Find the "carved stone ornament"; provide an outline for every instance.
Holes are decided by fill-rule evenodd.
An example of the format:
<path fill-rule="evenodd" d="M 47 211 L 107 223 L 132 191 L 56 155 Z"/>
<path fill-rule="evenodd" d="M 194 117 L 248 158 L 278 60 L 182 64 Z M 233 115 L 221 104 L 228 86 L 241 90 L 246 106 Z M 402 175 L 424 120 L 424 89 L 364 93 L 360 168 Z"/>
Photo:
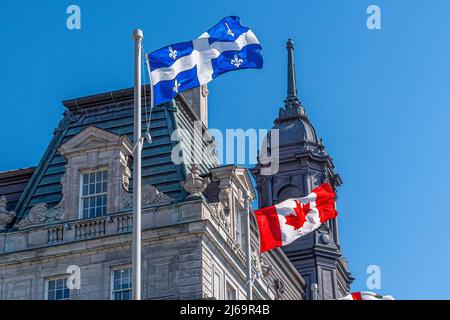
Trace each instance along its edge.
<path fill-rule="evenodd" d="M 0 199 L 0 230 L 4 230 L 11 224 L 14 219 L 16 215 L 17 214 L 13 211 L 9 211 L 6 209 L 7 205 L 7 201 L 5 196 L 1 196 Z"/>
<path fill-rule="evenodd" d="M 174 200 L 172 198 L 160 192 L 152 185 L 145 185 L 142 189 L 142 203 L 145 204 L 152 204 L 156 203 L 161 204 L 170 203 Z"/>
<path fill-rule="evenodd" d="M 39 224 L 56 222 L 64 219 L 64 213 L 65 203 L 67 195 L 68 190 L 67 181 L 67 175 L 63 174 L 60 181 L 63 187 L 61 192 L 62 194 L 62 199 L 56 206 L 49 208 L 46 203 L 40 203 L 33 206 L 30 210 L 27 216 L 23 217 L 18 224 L 19 227 L 26 227 Z"/>
<path fill-rule="evenodd" d="M 202 85 L 201 88 L 201 93 L 203 97 L 207 97 L 209 93 L 209 91 L 207 85 Z"/>
<path fill-rule="evenodd" d="M 33 225 L 39 224 L 48 223 L 59 221 L 63 219 L 64 212 L 63 208 L 58 205 L 49 209 L 46 203 L 40 203 L 33 206 L 29 211 L 28 215 L 21 220 L 18 225 L 20 227 L 27 227 Z"/>
<path fill-rule="evenodd" d="M 230 224 L 228 220 L 227 216 L 225 213 L 225 208 L 222 202 L 217 202 L 213 203 L 209 203 L 210 207 L 212 208 L 213 214 L 217 217 L 219 221 L 225 228 L 229 233 L 230 231 Z"/>
<path fill-rule="evenodd" d="M 270 272 L 271 272 L 273 268 L 272 267 L 272 266 L 267 264 L 264 259 L 261 259 L 261 266 L 262 272 L 264 277 L 268 277 Z"/>
<path fill-rule="evenodd" d="M 141 189 L 141 201 L 142 205 L 153 205 L 153 204 L 157 205 L 170 204 L 175 200 L 161 192 L 160 192 L 152 185 L 143 185 Z M 133 193 L 124 193 L 121 200 L 122 210 L 133 208 Z"/>
<path fill-rule="evenodd" d="M 262 274 L 262 276 L 267 277 L 272 270 L 272 266 L 268 265 L 262 257 L 258 250 L 254 250 L 252 254 L 252 262 L 253 268 L 254 266 L 257 271 L 256 278 L 259 278 Z"/>
<path fill-rule="evenodd" d="M 206 188 L 210 182 L 209 178 L 202 178 L 198 173 L 199 169 L 197 165 L 194 164 L 191 169 L 191 173 L 188 173 L 187 178 L 185 182 L 182 182 L 182 185 L 184 188 L 189 194 L 188 198 L 186 199 L 198 198 L 202 197 L 202 193 Z"/>
<path fill-rule="evenodd" d="M 330 235 L 325 234 L 321 234 L 320 239 L 320 241 L 324 244 L 329 244 L 331 240 L 329 236 Z"/>
<path fill-rule="evenodd" d="M 221 189 L 218 195 L 218 198 L 221 203 L 222 203 L 225 209 L 225 213 L 228 217 L 230 207 L 231 189 L 230 185 L 228 184 L 226 185 L 218 187 Z"/>
<path fill-rule="evenodd" d="M 311 294 L 312 300 L 319 300 L 319 291 L 318 284 L 316 283 L 312 283 L 310 287 L 311 291 Z"/>
<path fill-rule="evenodd" d="M 124 164 L 122 164 L 121 167 L 122 178 L 122 182 L 123 188 L 127 191 L 129 190 L 129 186 L 131 174 L 131 172 L 128 166 Z"/>
<path fill-rule="evenodd" d="M 260 259 L 260 255 L 258 251 L 254 250 L 252 253 L 251 257 L 252 265 L 256 270 L 256 274 L 255 277 L 259 279 L 262 274 L 261 263 Z"/>
<path fill-rule="evenodd" d="M 276 293 L 276 295 L 277 299 L 281 299 L 282 296 L 285 292 L 285 288 L 284 284 L 282 280 L 278 278 L 277 278 L 275 279 L 274 280 L 273 287 Z"/>

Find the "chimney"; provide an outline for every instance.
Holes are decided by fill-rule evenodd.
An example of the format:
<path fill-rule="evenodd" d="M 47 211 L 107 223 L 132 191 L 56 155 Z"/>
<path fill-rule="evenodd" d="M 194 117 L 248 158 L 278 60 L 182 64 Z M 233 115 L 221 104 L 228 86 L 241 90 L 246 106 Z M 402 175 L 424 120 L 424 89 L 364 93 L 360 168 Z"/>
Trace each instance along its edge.
<path fill-rule="evenodd" d="M 207 99 L 209 91 L 208 90 L 207 85 L 200 85 L 202 86 L 184 92 L 184 95 L 191 105 L 193 109 L 205 126 L 208 127 L 208 99 Z"/>

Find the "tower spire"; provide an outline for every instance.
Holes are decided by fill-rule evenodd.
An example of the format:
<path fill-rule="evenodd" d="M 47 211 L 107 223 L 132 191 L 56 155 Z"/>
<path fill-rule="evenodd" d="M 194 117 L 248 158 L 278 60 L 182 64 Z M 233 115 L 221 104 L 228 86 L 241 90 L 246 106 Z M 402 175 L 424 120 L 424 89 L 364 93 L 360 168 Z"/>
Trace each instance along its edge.
<path fill-rule="evenodd" d="M 287 95 L 284 101 L 284 108 L 281 108 L 279 112 L 279 117 L 275 121 L 277 122 L 286 121 L 291 118 L 300 116 L 302 117 L 306 117 L 306 114 L 304 110 L 298 97 L 296 77 L 295 69 L 294 54 L 294 43 L 292 39 L 288 39 L 286 48 L 288 52 L 287 75 Z"/>

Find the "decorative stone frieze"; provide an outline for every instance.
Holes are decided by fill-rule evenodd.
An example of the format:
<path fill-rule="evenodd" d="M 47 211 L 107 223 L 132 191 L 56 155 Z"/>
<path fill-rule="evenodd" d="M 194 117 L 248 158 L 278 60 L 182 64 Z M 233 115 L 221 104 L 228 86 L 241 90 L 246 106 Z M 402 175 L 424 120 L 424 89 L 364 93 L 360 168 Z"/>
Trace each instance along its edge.
<path fill-rule="evenodd" d="M 64 208 L 60 205 L 61 203 L 54 207 L 48 208 L 46 203 L 41 203 L 33 206 L 30 210 L 27 216 L 20 220 L 18 224 L 19 227 L 26 227 L 40 224 L 56 222 L 62 220 L 64 216 Z"/>
<path fill-rule="evenodd" d="M 63 187 L 61 192 L 62 196 L 61 201 L 57 205 L 53 207 L 48 207 L 47 203 L 40 203 L 33 206 L 30 210 L 27 216 L 21 219 L 17 225 L 19 227 L 27 227 L 41 224 L 46 223 L 50 223 L 60 221 L 64 219 L 66 210 L 65 206 L 66 200 L 68 196 L 68 187 L 67 176 L 68 172 L 66 172 L 62 177 L 60 181 Z"/>
<path fill-rule="evenodd" d="M 142 205 L 161 205 L 173 203 L 174 199 L 159 191 L 152 185 L 143 185 L 141 189 L 141 201 Z M 123 192 L 121 198 L 121 209 L 124 210 L 131 209 L 133 206 L 133 194 L 128 192 Z"/>

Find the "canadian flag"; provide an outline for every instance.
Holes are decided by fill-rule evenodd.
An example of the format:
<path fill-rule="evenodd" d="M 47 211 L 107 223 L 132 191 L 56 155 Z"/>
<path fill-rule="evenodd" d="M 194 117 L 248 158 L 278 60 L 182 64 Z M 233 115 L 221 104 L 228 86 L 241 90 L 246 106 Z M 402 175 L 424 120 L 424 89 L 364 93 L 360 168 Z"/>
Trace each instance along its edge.
<path fill-rule="evenodd" d="M 335 218 L 337 214 L 335 207 L 335 194 L 332 187 L 329 183 L 325 183 L 314 189 L 308 196 L 301 198 L 295 198 L 286 200 L 276 205 L 256 210 L 255 214 L 258 225 L 260 236 L 260 251 L 263 252 L 292 243 L 295 240 L 315 230 L 322 224 L 328 220 Z"/>
<path fill-rule="evenodd" d="M 372 292 L 366 291 L 362 291 L 360 292 L 355 292 L 348 295 L 342 298 L 339 299 L 342 300 L 395 300 L 393 296 L 389 295 L 387 295 L 383 296 Z"/>

